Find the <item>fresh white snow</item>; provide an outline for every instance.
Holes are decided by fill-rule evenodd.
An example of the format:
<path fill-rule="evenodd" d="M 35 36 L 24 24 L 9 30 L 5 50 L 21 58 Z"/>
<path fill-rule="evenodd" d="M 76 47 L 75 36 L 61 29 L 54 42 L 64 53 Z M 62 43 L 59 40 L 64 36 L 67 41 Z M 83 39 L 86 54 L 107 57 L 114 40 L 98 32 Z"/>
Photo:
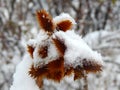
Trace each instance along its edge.
<path fill-rule="evenodd" d="M 31 77 L 30 77 L 28 72 L 33 62 L 33 61 L 27 53 L 26 56 L 24 58 L 19 64 L 16 69 L 16 71 L 13 77 L 14 81 L 13 80 L 13 84 L 10 89 L 11 90 L 39 90 L 38 86 L 36 85 L 35 80 Z"/>
<path fill-rule="evenodd" d="M 68 14 L 67 13 L 63 13 L 61 14 L 58 16 L 57 16 L 53 19 L 55 24 L 56 24 L 62 21 L 69 20 L 71 21 L 74 26 L 76 23 L 74 19 Z"/>
<path fill-rule="evenodd" d="M 66 31 L 68 32 L 58 31 L 60 32 L 56 32 L 54 38 L 56 37 L 60 39 L 60 40 L 64 42 L 67 47 L 67 49 L 64 56 L 65 62 L 65 64 L 72 65 L 74 67 L 75 67 L 79 64 L 81 64 L 83 59 L 89 60 L 92 61 L 92 60 L 96 62 L 96 63 L 103 64 L 102 58 L 100 54 L 95 51 L 92 50 L 84 41 L 79 35 L 75 34 L 75 32 L 73 31 Z"/>

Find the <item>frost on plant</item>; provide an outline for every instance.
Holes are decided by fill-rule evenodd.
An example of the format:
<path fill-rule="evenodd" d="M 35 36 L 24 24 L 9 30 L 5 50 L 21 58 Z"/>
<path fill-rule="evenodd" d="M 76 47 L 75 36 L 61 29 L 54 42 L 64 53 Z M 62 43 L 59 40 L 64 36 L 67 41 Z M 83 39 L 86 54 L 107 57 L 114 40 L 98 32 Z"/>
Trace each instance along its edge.
<path fill-rule="evenodd" d="M 50 17 L 52 16 L 44 10 L 41 10 L 36 13 L 37 20 L 41 28 L 40 32 L 39 33 L 33 40 L 29 40 L 27 44 L 27 47 L 29 55 L 28 58 L 30 60 L 25 60 L 26 58 L 19 64 L 14 75 L 14 79 L 13 84 L 11 88 L 11 90 L 19 90 L 13 88 L 17 87 L 16 83 L 20 82 L 20 78 L 18 81 L 17 76 L 18 75 L 22 73 L 24 79 L 29 77 L 28 83 L 36 86 L 34 87 L 37 89 L 29 89 L 30 90 L 38 90 L 37 86 L 38 87 L 41 88 L 43 84 L 43 79 L 45 78 L 50 79 L 56 82 L 60 82 L 64 77 L 69 75 L 74 74 L 74 80 L 79 79 L 85 76 L 85 74 L 92 73 L 96 73 L 102 71 L 103 62 L 100 54 L 90 48 L 89 47 L 80 36 L 76 34 L 72 28 L 76 24 L 73 18 L 69 15 L 65 13 L 63 13 L 60 15 L 54 18 Z M 24 68 L 24 71 L 20 70 L 21 69 L 20 67 Z M 26 89 L 22 89 L 24 90 L 28 90 L 29 85 Z M 26 64 L 29 63 L 28 65 Z"/>

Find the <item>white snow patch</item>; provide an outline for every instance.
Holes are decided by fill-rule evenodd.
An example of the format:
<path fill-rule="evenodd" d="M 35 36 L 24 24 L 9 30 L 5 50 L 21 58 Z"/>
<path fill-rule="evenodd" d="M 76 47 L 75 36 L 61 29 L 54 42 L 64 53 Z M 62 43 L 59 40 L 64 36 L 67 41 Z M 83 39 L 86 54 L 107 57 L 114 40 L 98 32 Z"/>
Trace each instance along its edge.
<path fill-rule="evenodd" d="M 40 30 L 40 31 L 35 39 L 38 44 L 43 43 L 44 43 L 44 41 L 48 39 L 49 36 L 47 34 L 44 30 Z"/>
<path fill-rule="evenodd" d="M 59 56 L 58 52 L 51 39 L 43 30 L 41 30 L 35 39 L 31 40 L 33 39 L 29 40 L 28 45 L 33 46 L 35 49 L 33 53 L 33 57 L 34 61 L 33 59 L 34 65 L 35 67 L 47 64 L 53 60 L 56 60 Z M 43 46 L 48 46 L 48 56 L 45 58 L 41 58 L 38 52 L 40 48 L 45 47 Z"/>
<path fill-rule="evenodd" d="M 30 39 L 27 43 L 27 45 L 34 47 L 36 47 L 36 43 L 34 39 Z"/>
<path fill-rule="evenodd" d="M 65 13 L 60 14 L 59 16 L 57 16 L 53 19 L 55 24 L 56 24 L 62 21 L 69 20 L 71 21 L 73 25 L 77 23 L 75 21 L 69 14 Z"/>
<path fill-rule="evenodd" d="M 16 69 L 16 71 L 13 77 L 13 84 L 10 89 L 11 90 L 39 90 L 38 86 L 36 84 L 34 79 L 29 76 L 28 72 L 32 64 L 32 60 L 33 61 L 30 57 L 29 55 L 25 55 L 24 59 L 20 62 Z"/>
<path fill-rule="evenodd" d="M 99 31 L 97 31 L 87 34 L 84 38 L 85 42 L 89 45 L 92 47 L 90 48 L 95 47 L 98 45 L 99 45 L 100 42 L 99 42 L 101 38 L 102 38 L 110 34 L 110 32 L 102 30 L 98 32 Z"/>
<path fill-rule="evenodd" d="M 67 49 L 64 56 L 65 62 L 65 64 L 73 65 L 73 67 L 75 67 L 79 64 L 81 64 L 82 60 L 87 59 L 85 60 L 90 60 L 90 61 L 92 60 L 96 62 L 96 63 L 103 64 L 102 58 L 100 54 L 95 51 L 94 51 L 90 48 L 89 47 L 80 36 L 74 33 L 74 31 L 68 31 L 65 33 L 61 31 L 57 32 L 56 31 L 54 38 L 57 37 L 64 42 L 67 47 Z"/>
<path fill-rule="evenodd" d="M 34 59 L 33 62 L 34 60 L 34 65 L 35 67 L 40 66 L 47 64 L 52 61 L 57 59 L 59 56 L 58 52 L 56 48 L 52 42 L 53 41 L 49 41 L 45 44 L 44 42 L 44 45 L 40 44 L 41 45 L 36 46 L 35 50 L 33 54 Z M 45 45 L 46 46 L 47 44 L 48 48 L 48 56 L 45 58 L 41 58 L 38 52 L 40 47 L 43 47 Z"/>

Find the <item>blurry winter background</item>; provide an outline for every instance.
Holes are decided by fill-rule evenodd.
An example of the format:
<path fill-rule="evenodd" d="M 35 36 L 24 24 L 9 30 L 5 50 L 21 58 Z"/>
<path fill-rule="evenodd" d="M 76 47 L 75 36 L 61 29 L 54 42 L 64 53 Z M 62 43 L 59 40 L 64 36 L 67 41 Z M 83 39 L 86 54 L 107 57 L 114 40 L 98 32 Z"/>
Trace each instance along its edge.
<path fill-rule="evenodd" d="M 90 74 L 88 77 L 88 86 L 89 90 L 120 90 L 120 0 L 0 0 L 0 90 L 9 90 L 9 88 L 12 83 L 12 76 L 15 71 L 15 68 L 17 64 L 21 61 L 26 51 L 25 46 L 26 48 L 26 43 L 29 39 L 34 38 L 37 34 L 39 30 L 39 27 L 36 20 L 35 15 L 36 10 L 42 9 L 46 9 L 52 16 L 56 16 L 63 12 L 69 13 L 75 20 L 77 24 L 75 28 L 76 33 L 83 36 L 84 39 L 92 49 L 96 50 L 102 54 L 105 64 L 103 72 L 96 75 Z M 83 80 L 78 80 L 74 82 L 69 79 L 66 78 L 59 86 L 60 90 L 83 90 Z M 57 88 L 52 81 L 51 83 L 46 82 L 44 88 L 44 90 L 57 90 L 58 86 Z"/>

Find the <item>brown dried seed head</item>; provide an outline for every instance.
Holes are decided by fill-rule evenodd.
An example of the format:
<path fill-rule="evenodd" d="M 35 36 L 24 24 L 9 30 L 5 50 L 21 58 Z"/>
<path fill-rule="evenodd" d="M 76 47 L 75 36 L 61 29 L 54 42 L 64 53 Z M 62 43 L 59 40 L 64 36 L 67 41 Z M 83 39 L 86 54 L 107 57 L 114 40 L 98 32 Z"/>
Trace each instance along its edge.
<path fill-rule="evenodd" d="M 36 68 L 32 65 L 30 69 L 29 74 L 31 77 L 36 78 L 41 77 L 41 78 L 45 77 L 48 71 L 47 66 L 40 67 L 36 67 Z"/>
<path fill-rule="evenodd" d="M 102 71 L 102 65 L 94 61 L 89 61 L 84 59 L 83 62 L 83 66 L 84 70 L 86 70 L 86 72 L 89 72 L 87 73 L 92 72 L 94 73 Z"/>
<path fill-rule="evenodd" d="M 39 10 L 41 11 L 37 11 L 36 14 L 37 19 L 39 24 L 41 28 L 47 32 L 52 33 L 55 27 L 53 21 L 53 20 L 50 14 L 46 13 L 48 12 L 44 10 Z"/>
<path fill-rule="evenodd" d="M 41 58 L 46 58 L 48 55 L 48 46 L 42 46 L 44 47 L 40 47 L 38 51 L 38 55 L 39 54 Z"/>
<path fill-rule="evenodd" d="M 83 68 L 82 68 L 78 66 L 75 68 L 74 69 L 74 80 L 79 79 L 84 77 L 84 72 Z"/>
<path fill-rule="evenodd" d="M 49 72 L 48 73 L 47 78 L 50 79 L 51 79 L 57 82 L 61 82 L 60 81 L 64 76 L 64 61 L 63 57 L 61 57 L 51 62 L 47 65 L 48 67 Z"/>
<path fill-rule="evenodd" d="M 39 88 L 42 88 L 43 84 L 43 78 L 39 76 L 38 78 L 37 76 L 36 82 Z"/>
<path fill-rule="evenodd" d="M 48 71 L 46 66 L 39 68 L 41 67 L 34 68 L 34 66 L 32 65 L 29 72 L 29 75 L 35 79 L 37 84 L 39 87 L 40 89 L 43 85 L 43 78 L 46 77 Z"/>
<path fill-rule="evenodd" d="M 58 23 L 57 24 L 56 28 L 59 30 L 61 30 L 65 32 L 66 31 L 71 29 L 73 25 L 71 21 L 69 20 L 65 20 L 63 21 L 62 21 Z"/>
<path fill-rule="evenodd" d="M 28 45 L 27 48 L 27 50 L 32 58 L 33 58 L 34 47 L 33 49 L 33 47 Z"/>
<path fill-rule="evenodd" d="M 61 57 L 57 59 L 52 61 L 44 66 L 42 67 L 36 67 L 35 69 L 33 65 L 32 65 L 29 72 L 29 75 L 34 78 L 38 81 L 39 81 L 38 79 L 40 79 L 40 80 L 44 78 L 47 77 L 45 78 L 51 79 L 57 82 L 61 82 L 60 81 L 64 76 L 64 61 L 63 57 Z M 40 84 L 38 82 L 36 83 Z"/>
<path fill-rule="evenodd" d="M 67 47 L 65 45 L 63 41 L 59 40 L 59 38 L 55 37 L 57 38 L 53 38 L 53 41 L 58 51 L 61 56 L 64 56 L 64 54 L 66 50 Z"/>
<path fill-rule="evenodd" d="M 68 76 L 72 74 L 74 70 L 73 67 L 68 67 L 70 68 L 65 67 L 65 71 L 64 76 Z"/>

